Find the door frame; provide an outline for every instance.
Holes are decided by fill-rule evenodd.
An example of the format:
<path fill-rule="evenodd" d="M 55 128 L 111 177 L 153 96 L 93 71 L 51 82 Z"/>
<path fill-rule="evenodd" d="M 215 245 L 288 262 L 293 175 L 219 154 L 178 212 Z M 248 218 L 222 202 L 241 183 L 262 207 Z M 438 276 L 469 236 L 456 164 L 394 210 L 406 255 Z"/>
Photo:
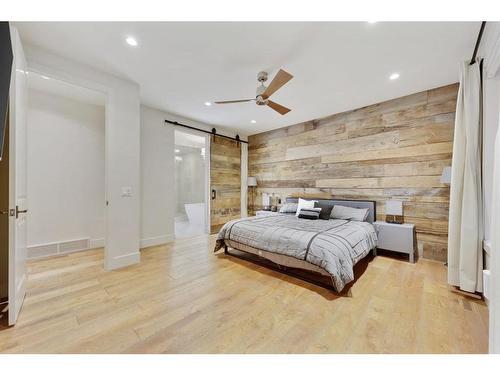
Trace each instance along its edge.
<path fill-rule="evenodd" d="M 206 204 L 205 209 L 205 234 L 210 234 L 211 214 L 210 216 L 211 208 L 211 191 L 210 168 L 210 139 L 211 135 L 209 135 L 203 132 L 189 129 L 179 129 L 178 127 L 174 127 L 174 146 L 172 150 L 173 154 L 173 158 L 175 159 L 175 149 L 176 145 L 175 138 L 175 132 L 180 132 L 189 134 L 201 137 L 203 137 L 205 141 L 205 200 Z M 175 171 L 175 166 L 174 168 L 174 183 L 176 184 L 177 177 Z M 175 201 L 177 204 L 177 194 L 175 197 Z M 175 237 L 175 227 L 174 229 L 174 239 Z M 175 215 L 174 220 L 175 222 Z"/>

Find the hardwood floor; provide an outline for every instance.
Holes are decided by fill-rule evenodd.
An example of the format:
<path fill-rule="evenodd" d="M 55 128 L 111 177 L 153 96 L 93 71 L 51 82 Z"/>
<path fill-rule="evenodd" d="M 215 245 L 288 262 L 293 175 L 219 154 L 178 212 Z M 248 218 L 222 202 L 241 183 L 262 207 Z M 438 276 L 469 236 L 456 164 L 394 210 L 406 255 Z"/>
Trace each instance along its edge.
<path fill-rule="evenodd" d="M 95 250 L 30 262 L 28 292 L 18 323 L 14 328 L 0 327 L 0 351 L 12 353 L 307 353 L 487 353 L 487 308 L 483 302 L 470 299 L 449 291 L 446 282 L 446 268 L 440 263 L 421 259 L 415 264 L 385 256 L 368 259 L 369 264 L 346 296 L 338 296 L 324 289 L 229 256 L 212 254 L 214 236 L 202 236 L 188 240 L 178 240 L 172 244 L 142 250 L 141 264 L 112 272 L 103 271 L 103 250 Z"/>

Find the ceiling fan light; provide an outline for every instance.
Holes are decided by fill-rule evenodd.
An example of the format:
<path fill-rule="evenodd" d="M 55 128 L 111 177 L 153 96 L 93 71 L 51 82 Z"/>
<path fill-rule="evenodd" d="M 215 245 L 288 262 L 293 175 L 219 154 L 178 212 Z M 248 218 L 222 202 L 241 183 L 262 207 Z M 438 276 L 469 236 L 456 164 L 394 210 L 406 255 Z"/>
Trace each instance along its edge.
<path fill-rule="evenodd" d="M 258 106 L 268 106 L 282 115 L 289 113 L 290 109 L 269 100 L 270 96 L 294 77 L 290 74 L 282 69 L 280 69 L 267 87 L 262 84 L 267 79 L 267 72 L 260 72 L 258 76 L 258 81 L 262 83 L 257 89 L 255 99 L 232 100 L 220 101 L 215 101 L 214 104 L 228 104 L 255 101 Z M 204 104 L 207 105 L 208 101 Z"/>

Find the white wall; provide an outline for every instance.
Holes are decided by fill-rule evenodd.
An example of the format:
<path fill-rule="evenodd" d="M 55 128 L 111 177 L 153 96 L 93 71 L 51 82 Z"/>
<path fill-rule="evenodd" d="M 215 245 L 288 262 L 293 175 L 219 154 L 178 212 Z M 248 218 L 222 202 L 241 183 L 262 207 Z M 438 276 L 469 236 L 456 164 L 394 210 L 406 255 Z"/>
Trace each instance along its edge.
<path fill-rule="evenodd" d="M 499 212 L 500 206 L 500 149 L 494 149 L 500 147 L 499 121 L 500 115 L 500 22 L 487 22 L 480 48 L 479 55 L 484 58 L 483 83 L 484 81 L 483 102 L 484 106 L 483 111 L 484 132 L 483 153 L 483 175 L 485 214 L 485 241 L 490 252 L 486 257 L 487 268 L 491 270 L 491 275 L 488 288 L 490 292 L 489 307 L 490 311 L 489 318 L 489 353 L 500 353 L 500 246 L 500 235 L 498 225 L 500 221 L 500 216 Z"/>
<path fill-rule="evenodd" d="M 111 75 L 68 59 L 53 55 L 36 47 L 27 45 L 25 49 L 30 69 L 48 76 L 101 92 L 107 95 L 105 121 L 105 154 L 106 198 L 109 202 L 106 211 L 106 246 L 105 265 L 106 269 L 112 269 L 139 262 L 140 258 L 139 248 L 169 241 L 174 237 L 174 145 L 173 126 L 163 122 L 168 119 L 207 130 L 211 130 L 212 126 L 140 105 L 139 86 L 134 83 Z M 131 187 L 132 197 L 122 197 L 122 187 Z M 220 134 L 235 136 L 233 132 L 217 127 Z M 246 175 L 246 162 L 242 162 L 242 175 Z M 242 155 L 243 161 L 248 157 L 244 146 Z M 242 204 L 242 212 L 246 212 L 246 199 Z M 241 187 L 246 191 L 246 178 Z"/>
<path fill-rule="evenodd" d="M 106 136 L 105 147 L 105 159 L 106 199 L 109 203 L 106 209 L 106 237 L 105 268 L 109 270 L 137 263 L 140 261 L 140 180 L 140 98 L 139 85 L 131 81 L 119 78 L 96 69 L 62 57 L 57 56 L 32 46 L 25 46 L 29 69 L 82 87 L 100 91 L 106 94 L 106 101 L 105 132 Z M 131 190 L 130 197 L 123 193 L 123 188 Z"/>
<path fill-rule="evenodd" d="M 104 204 L 105 200 L 104 163 L 105 114 L 103 107 L 76 101 L 44 92 L 29 90 L 28 133 L 27 185 L 29 201 L 28 221 L 28 247 L 43 244 L 85 238 L 90 238 L 95 246 L 102 245 L 104 241 Z"/>
<path fill-rule="evenodd" d="M 140 105 L 139 87 L 136 83 L 119 78 L 71 60 L 54 55 L 33 46 L 25 46 L 29 68 L 42 74 L 87 88 L 100 91 L 107 95 L 105 121 L 105 152 L 106 200 L 110 202 L 106 209 L 106 246 L 105 265 L 106 269 L 112 269 L 140 262 L 139 247 L 163 242 L 173 238 L 174 212 L 174 147 L 173 126 L 162 122 L 167 119 L 209 130 L 212 126 L 171 114 Z M 246 176 L 247 148 L 242 148 L 242 176 Z M 217 127 L 220 134 L 235 136 L 233 132 Z M 123 187 L 132 189 L 132 196 L 123 196 L 122 191 Z M 242 179 L 242 196 L 247 192 L 246 181 Z M 246 198 L 242 203 L 242 213 L 247 211 Z"/>
<path fill-rule="evenodd" d="M 141 181 L 142 185 L 141 200 L 142 205 L 141 210 L 141 247 L 151 246 L 174 240 L 174 224 L 176 208 L 175 195 L 175 181 L 174 177 L 175 169 L 174 159 L 175 155 L 175 145 L 174 126 L 170 124 L 165 124 L 164 120 L 166 119 L 207 130 L 211 130 L 213 126 L 168 113 L 142 105 L 141 110 Z M 245 146 L 242 150 L 242 175 L 247 176 L 247 149 Z M 217 127 L 219 133 L 230 136 L 235 136 L 235 134 Z M 246 179 L 242 178 L 242 190 L 246 197 Z M 246 213 L 246 198 L 242 204 L 242 213 Z"/>
<path fill-rule="evenodd" d="M 106 245 L 105 268 L 111 270 L 140 262 L 140 204 L 140 184 L 140 102 L 138 85 L 117 82 L 108 92 L 106 107 L 106 144 L 105 148 L 106 170 L 105 174 L 106 184 L 106 199 L 108 203 L 106 215 Z M 124 189 L 130 190 L 131 195 L 124 194 Z"/>
<path fill-rule="evenodd" d="M 141 219 L 141 247 L 151 246 L 173 241 L 174 236 L 175 195 L 174 172 L 175 168 L 174 159 L 174 127 L 164 125 L 165 114 L 158 110 L 141 105 Z"/>

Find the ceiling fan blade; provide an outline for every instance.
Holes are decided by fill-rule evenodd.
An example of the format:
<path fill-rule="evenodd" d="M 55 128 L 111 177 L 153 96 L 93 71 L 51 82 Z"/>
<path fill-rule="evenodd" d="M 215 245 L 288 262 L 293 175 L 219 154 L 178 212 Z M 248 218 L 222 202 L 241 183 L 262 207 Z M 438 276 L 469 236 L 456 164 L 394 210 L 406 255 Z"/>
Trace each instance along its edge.
<path fill-rule="evenodd" d="M 234 103 L 247 102 L 256 100 L 254 99 L 243 99 L 245 100 L 240 100 L 224 101 L 217 101 L 213 103 L 215 104 L 227 104 Z"/>
<path fill-rule="evenodd" d="M 284 85 L 290 80 L 294 77 L 293 76 L 287 72 L 281 69 L 280 69 L 262 95 L 263 98 L 266 99 L 270 97 L 270 96 Z"/>
<path fill-rule="evenodd" d="M 291 111 L 291 109 L 285 107 L 277 103 L 270 100 L 267 101 L 267 106 L 268 106 L 282 115 L 284 115 Z"/>

